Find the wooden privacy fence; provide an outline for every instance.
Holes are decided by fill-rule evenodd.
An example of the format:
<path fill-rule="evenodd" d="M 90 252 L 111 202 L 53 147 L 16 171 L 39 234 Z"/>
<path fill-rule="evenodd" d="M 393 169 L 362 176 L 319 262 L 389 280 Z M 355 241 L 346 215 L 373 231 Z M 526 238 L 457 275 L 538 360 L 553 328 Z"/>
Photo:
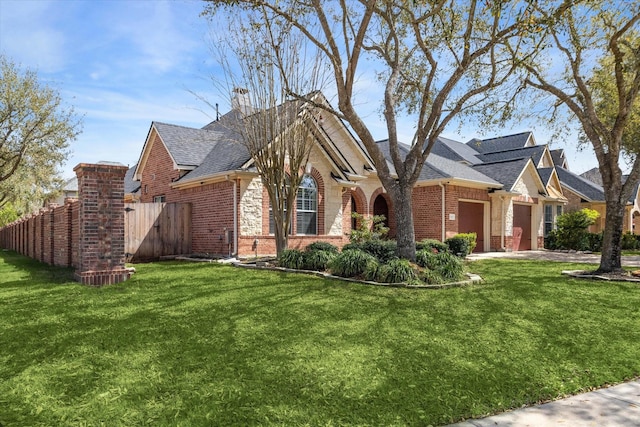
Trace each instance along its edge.
<path fill-rule="evenodd" d="M 132 262 L 153 260 L 168 255 L 190 254 L 192 241 L 191 226 L 191 204 L 185 203 L 125 203 L 125 253 L 127 260 Z"/>

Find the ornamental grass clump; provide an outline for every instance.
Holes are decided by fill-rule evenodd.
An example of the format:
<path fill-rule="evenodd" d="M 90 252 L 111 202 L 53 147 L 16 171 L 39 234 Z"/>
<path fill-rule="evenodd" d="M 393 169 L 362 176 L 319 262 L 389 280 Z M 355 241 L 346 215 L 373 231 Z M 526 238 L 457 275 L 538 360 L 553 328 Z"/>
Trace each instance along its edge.
<path fill-rule="evenodd" d="M 363 276 L 369 265 L 373 263 L 377 264 L 376 258 L 369 254 L 359 249 L 353 249 L 344 251 L 330 262 L 329 268 L 332 274 L 343 277 L 352 277 Z"/>
<path fill-rule="evenodd" d="M 378 282 L 389 283 L 411 283 L 418 280 L 418 275 L 415 270 L 415 267 L 411 265 L 409 261 L 405 259 L 394 259 L 380 266 L 377 272 L 377 276 L 376 278 Z"/>
<path fill-rule="evenodd" d="M 449 281 L 460 281 L 464 276 L 464 266 L 462 259 L 448 252 L 434 253 L 428 250 L 421 250 L 416 253 L 416 263 L 420 266 L 434 273 L 423 273 L 425 280 L 429 283 L 440 283 Z M 440 277 L 440 281 L 434 274 Z"/>
<path fill-rule="evenodd" d="M 324 271 L 328 269 L 329 264 L 337 255 L 337 251 L 333 252 L 329 250 L 308 250 L 308 248 L 303 254 L 303 261 L 304 269 L 309 270 L 320 271 Z"/>
<path fill-rule="evenodd" d="M 379 262 L 384 264 L 393 259 L 397 259 L 397 243 L 393 240 L 370 240 L 356 243 L 349 243 L 343 247 L 343 252 L 356 249 L 361 250 L 375 257 Z"/>
<path fill-rule="evenodd" d="M 280 267 L 292 269 L 303 269 L 305 260 L 304 254 L 302 251 L 294 249 L 287 249 L 283 251 L 278 259 L 278 264 Z"/>

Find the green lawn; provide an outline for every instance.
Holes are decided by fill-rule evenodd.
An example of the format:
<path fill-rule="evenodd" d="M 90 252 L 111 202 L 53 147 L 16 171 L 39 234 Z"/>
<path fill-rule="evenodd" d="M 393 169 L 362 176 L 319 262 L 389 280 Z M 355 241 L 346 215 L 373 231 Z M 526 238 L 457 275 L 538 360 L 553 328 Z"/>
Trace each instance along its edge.
<path fill-rule="evenodd" d="M 632 378 L 640 374 L 640 285 L 567 279 L 559 274 L 562 269 L 581 267 L 575 265 L 511 260 L 489 260 L 472 263 L 473 270 L 486 278 L 486 284 L 438 291 L 372 287 L 302 275 L 255 271 L 211 264 L 163 263 L 136 265 L 138 272 L 128 283 L 94 289 L 74 283 L 69 270 L 51 268 L 6 251 L 0 253 L 0 426 L 107 425 L 199 426 L 210 425 L 437 425 L 479 416 Z"/>

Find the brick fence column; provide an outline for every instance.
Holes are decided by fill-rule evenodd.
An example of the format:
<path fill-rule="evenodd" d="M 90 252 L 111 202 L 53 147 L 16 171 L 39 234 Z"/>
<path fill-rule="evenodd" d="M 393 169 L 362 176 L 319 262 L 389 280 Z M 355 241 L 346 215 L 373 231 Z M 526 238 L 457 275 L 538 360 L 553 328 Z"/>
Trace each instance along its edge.
<path fill-rule="evenodd" d="M 74 168 L 78 178 L 79 204 L 78 221 L 79 225 L 78 258 L 78 263 L 75 275 L 76 279 L 84 284 L 97 286 L 117 283 L 127 280 L 130 276 L 130 272 L 124 266 L 124 177 L 127 171 L 127 167 L 104 164 L 87 164 L 81 163 Z"/>

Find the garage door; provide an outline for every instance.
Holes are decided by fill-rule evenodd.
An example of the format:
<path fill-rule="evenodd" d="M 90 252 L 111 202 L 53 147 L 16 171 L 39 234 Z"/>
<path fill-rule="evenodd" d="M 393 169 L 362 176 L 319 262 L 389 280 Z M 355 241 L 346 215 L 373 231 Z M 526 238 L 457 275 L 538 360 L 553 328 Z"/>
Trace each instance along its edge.
<path fill-rule="evenodd" d="M 522 250 L 531 250 L 532 246 L 531 235 L 532 237 L 531 226 L 531 206 L 514 204 L 513 234 L 514 238 L 513 247 L 513 251 Z M 518 243 L 517 235 L 521 236 Z"/>
<path fill-rule="evenodd" d="M 459 223 L 458 232 L 465 233 L 475 232 L 477 235 L 477 244 L 474 252 L 484 252 L 484 203 L 464 202 L 459 202 Z"/>

